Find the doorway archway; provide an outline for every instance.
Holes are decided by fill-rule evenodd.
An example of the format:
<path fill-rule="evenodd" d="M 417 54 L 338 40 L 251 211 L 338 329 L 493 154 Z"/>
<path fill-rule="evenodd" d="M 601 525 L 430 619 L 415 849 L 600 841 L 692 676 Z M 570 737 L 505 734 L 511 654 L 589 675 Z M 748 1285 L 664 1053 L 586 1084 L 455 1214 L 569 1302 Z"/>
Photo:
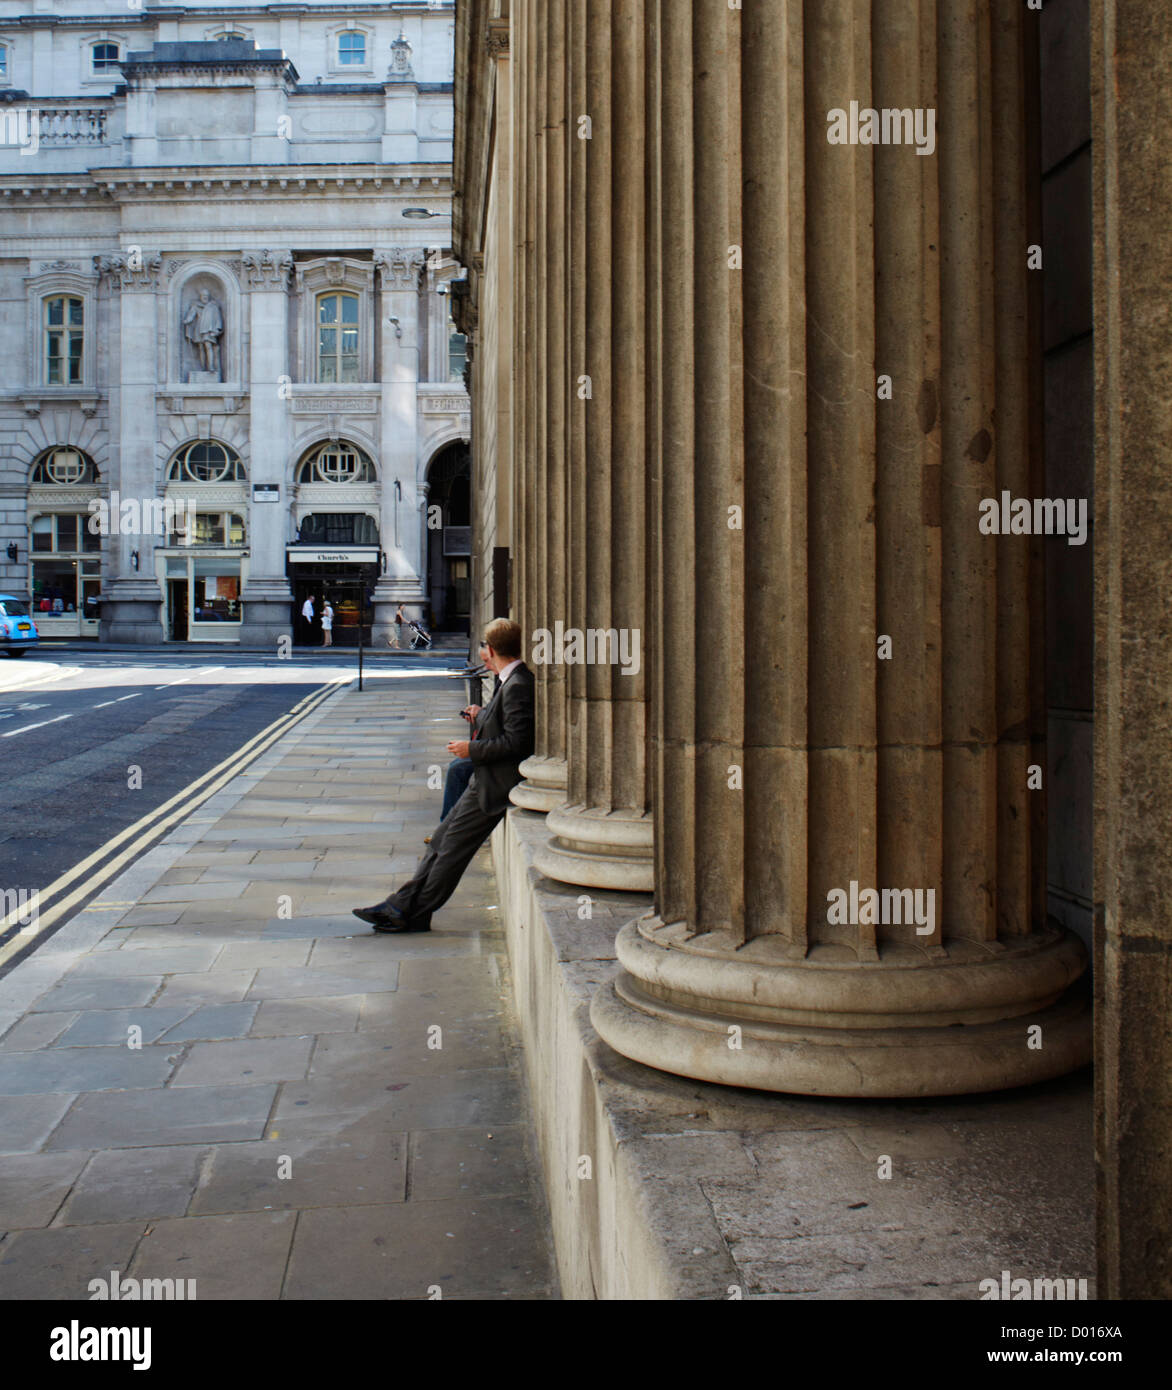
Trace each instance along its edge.
<path fill-rule="evenodd" d="M 433 630 L 468 634 L 471 609 L 471 464 L 469 442 L 461 440 L 447 445 L 435 455 L 427 469 L 428 501 L 426 579 Z"/>

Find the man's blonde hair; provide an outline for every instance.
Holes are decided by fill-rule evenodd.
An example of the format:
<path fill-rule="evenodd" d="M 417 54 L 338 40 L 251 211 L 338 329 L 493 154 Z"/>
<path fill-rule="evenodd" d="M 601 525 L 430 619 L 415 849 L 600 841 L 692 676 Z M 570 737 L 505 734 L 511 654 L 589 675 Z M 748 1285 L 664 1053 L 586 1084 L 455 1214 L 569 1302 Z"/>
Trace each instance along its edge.
<path fill-rule="evenodd" d="M 498 655 L 515 659 L 522 657 L 522 630 L 519 624 L 505 618 L 496 618 L 485 628 L 485 640 Z"/>

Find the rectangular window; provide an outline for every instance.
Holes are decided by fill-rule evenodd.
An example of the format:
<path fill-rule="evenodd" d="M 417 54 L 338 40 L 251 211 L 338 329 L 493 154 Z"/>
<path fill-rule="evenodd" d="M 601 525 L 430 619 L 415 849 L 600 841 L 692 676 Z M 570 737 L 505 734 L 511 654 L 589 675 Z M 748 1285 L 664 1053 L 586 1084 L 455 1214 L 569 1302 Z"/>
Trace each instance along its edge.
<path fill-rule="evenodd" d="M 0 79 L 5 79 L 8 75 L 8 50 L 6 46 L 0 44 Z"/>
<path fill-rule="evenodd" d="M 34 519 L 32 523 L 32 542 L 31 549 L 35 552 L 51 552 L 53 548 L 53 518 L 49 516 L 42 516 Z"/>
<path fill-rule="evenodd" d="M 234 561 L 195 561 L 192 591 L 192 618 L 193 622 L 240 623 L 241 617 L 239 564 Z"/>
<path fill-rule="evenodd" d="M 366 62 L 366 36 L 362 33 L 348 31 L 340 34 L 338 41 L 338 57 L 339 65 L 348 66 L 364 66 Z"/>
<path fill-rule="evenodd" d="M 118 45 L 114 43 L 100 43 L 93 46 L 92 53 L 92 64 L 94 73 L 106 73 L 114 71 L 119 67 L 119 52 Z"/>
<path fill-rule="evenodd" d="M 84 305 L 82 299 L 72 296 L 53 296 L 45 301 L 45 339 L 46 385 L 78 384 L 82 381 L 84 333 Z"/>
<path fill-rule="evenodd" d="M 327 294 L 318 298 L 318 382 L 326 384 L 354 383 L 359 380 L 358 296 L 350 294 Z"/>
<path fill-rule="evenodd" d="M 449 333 L 449 381 L 464 383 L 465 377 L 465 371 L 467 360 L 467 336 L 453 330 Z"/>
<path fill-rule="evenodd" d="M 78 516 L 69 514 L 61 514 L 56 517 L 57 527 L 57 542 L 56 549 L 61 552 L 71 553 L 78 551 Z"/>
<path fill-rule="evenodd" d="M 224 541 L 224 527 L 222 514 L 199 514 L 196 518 L 195 526 L 194 545 L 222 545 Z"/>
<path fill-rule="evenodd" d="M 64 560 L 33 561 L 33 614 L 77 613 L 78 566 L 76 561 Z"/>

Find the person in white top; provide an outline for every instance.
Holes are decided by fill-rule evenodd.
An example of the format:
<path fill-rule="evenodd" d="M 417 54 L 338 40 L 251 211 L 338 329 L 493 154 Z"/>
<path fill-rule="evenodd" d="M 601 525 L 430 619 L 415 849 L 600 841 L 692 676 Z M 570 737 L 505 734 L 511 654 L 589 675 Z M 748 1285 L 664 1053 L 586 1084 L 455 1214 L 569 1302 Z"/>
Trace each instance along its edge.
<path fill-rule="evenodd" d="M 314 597 L 309 595 L 302 606 L 301 613 L 303 619 L 311 633 L 314 619 Z"/>
<path fill-rule="evenodd" d="M 334 611 L 327 598 L 322 609 L 321 623 L 323 630 L 323 647 L 332 647 L 332 624 Z"/>

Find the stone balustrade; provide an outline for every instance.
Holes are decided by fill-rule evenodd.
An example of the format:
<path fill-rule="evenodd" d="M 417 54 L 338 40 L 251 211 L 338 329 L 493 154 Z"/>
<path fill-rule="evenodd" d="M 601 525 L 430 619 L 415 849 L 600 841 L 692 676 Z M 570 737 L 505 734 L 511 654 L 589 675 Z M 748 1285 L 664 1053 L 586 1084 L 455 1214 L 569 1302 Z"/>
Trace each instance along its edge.
<path fill-rule="evenodd" d="M 34 106 L 39 128 L 39 138 L 42 145 L 60 146 L 99 146 L 107 143 L 107 108 L 95 106 L 58 106 L 40 107 Z"/>

